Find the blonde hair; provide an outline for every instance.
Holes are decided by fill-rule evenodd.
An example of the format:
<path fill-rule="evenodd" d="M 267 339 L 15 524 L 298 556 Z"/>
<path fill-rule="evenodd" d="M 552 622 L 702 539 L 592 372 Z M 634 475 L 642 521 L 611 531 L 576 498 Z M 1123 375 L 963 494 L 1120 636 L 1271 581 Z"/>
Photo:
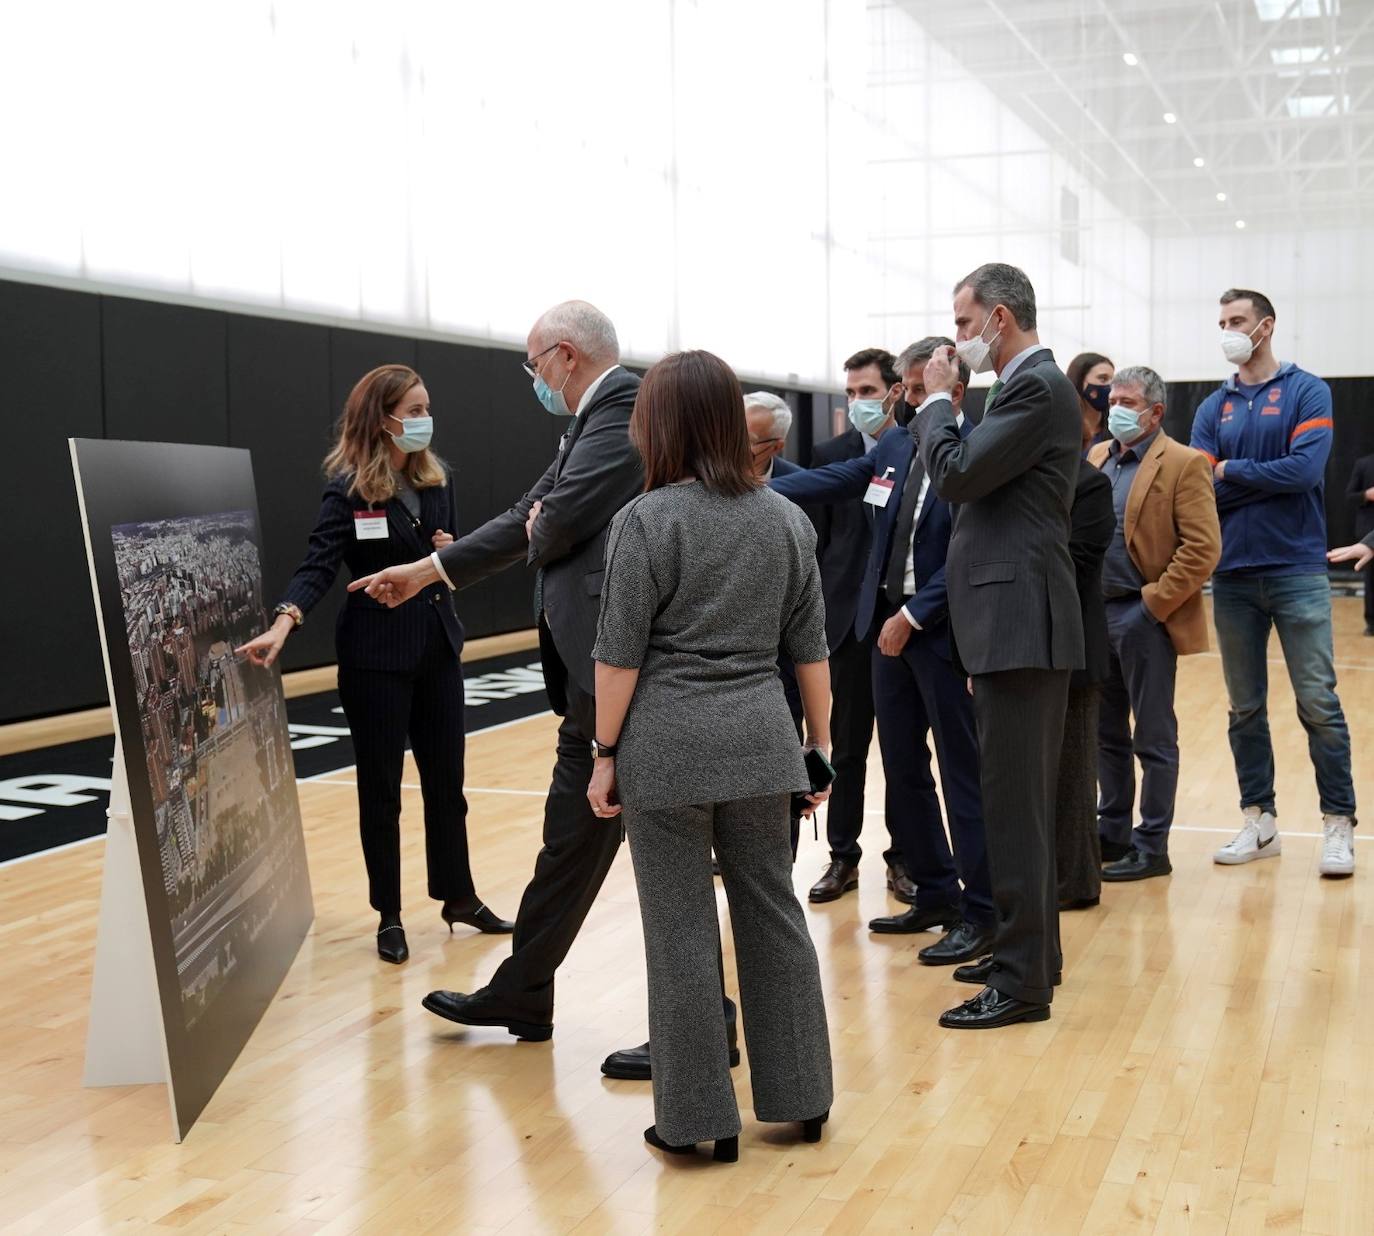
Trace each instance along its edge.
<path fill-rule="evenodd" d="M 350 476 L 349 495 L 359 495 L 370 504 L 382 504 L 395 497 L 397 489 L 391 460 L 389 431 L 385 427 L 385 419 L 408 392 L 422 381 L 420 375 L 405 365 L 391 364 L 376 368 L 362 377 L 350 392 L 338 424 L 336 443 L 323 462 L 327 477 Z M 447 478 L 444 462 L 428 448 L 408 454 L 402 469 L 412 488 L 419 489 L 444 484 Z"/>

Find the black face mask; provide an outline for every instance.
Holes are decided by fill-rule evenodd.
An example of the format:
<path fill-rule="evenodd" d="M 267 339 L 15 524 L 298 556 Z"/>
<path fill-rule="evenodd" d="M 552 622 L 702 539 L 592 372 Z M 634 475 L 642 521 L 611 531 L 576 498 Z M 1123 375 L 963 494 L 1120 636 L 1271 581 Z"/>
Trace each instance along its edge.
<path fill-rule="evenodd" d="M 1110 384 L 1089 384 L 1083 388 L 1082 397 L 1088 405 L 1100 414 L 1105 416 L 1108 412 L 1109 404 Z"/>
<path fill-rule="evenodd" d="M 910 404 L 904 398 L 898 400 L 893 410 L 893 416 L 896 424 L 902 428 L 908 427 L 917 411 L 917 407 Z"/>

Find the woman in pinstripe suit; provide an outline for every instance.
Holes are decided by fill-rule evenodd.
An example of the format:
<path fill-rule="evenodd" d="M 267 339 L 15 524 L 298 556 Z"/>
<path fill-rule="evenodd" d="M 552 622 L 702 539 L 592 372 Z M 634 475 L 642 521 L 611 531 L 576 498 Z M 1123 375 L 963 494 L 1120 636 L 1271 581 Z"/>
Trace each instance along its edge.
<path fill-rule="evenodd" d="M 812 747 L 829 747 L 829 670 L 814 530 L 801 510 L 760 484 L 752 469 L 740 386 L 725 362 L 706 352 L 669 356 L 650 370 L 639 391 L 629 430 L 645 462 L 646 491 L 620 511 L 610 525 L 596 649 L 596 757 L 588 800 L 609 828 L 623 806 L 643 921 L 648 973 L 651 1069 L 656 1120 L 644 1138 L 659 1150 L 681 1155 L 712 1139 L 716 1160 L 737 1159 L 740 1117 L 730 1076 L 718 970 L 716 903 L 710 867 L 713 845 L 730 905 L 755 1114 L 763 1122 L 800 1122 L 805 1139 L 818 1142 L 833 1094 L 827 1023 L 816 954 L 792 884 L 789 811 L 793 795 L 810 791 L 807 767 L 776 667 L 780 650 L 794 661 Z M 828 795 L 811 794 L 807 812 Z"/>
<path fill-rule="evenodd" d="M 373 908 L 381 915 L 376 944 L 381 959 L 400 964 L 409 954 L 401 919 L 400 844 L 401 777 L 407 737 L 416 760 L 423 794 L 429 895 L 443 903 L 442 918 L 451 926 L 458 921 L 488 933 L 509 933 L 514 927 L 491 912 L 477 897 L 470 872 L 463 796 L 464 692 L 460 659 L 464 634 L 446 586 L 430 587 L 425 604 L 389 609 L 361 592 L 349 593 L 336 627 L 339 692 L 355 746 L 361 839 Z M 342 563 L 357 577 L 406 561 L 451 542 L 455 511 L 450 473 L 428 448 L 432 427 L 428 394 L 419 375 L 403 365 L 385 365 L 366 374 L 348 395 L 335 446 L 323 463 L 329 480 L 305 559 L 289 583 L 270 630 L 240 648 L 261 666 L 274 663 L 288 634 L 331 587 Z"/>

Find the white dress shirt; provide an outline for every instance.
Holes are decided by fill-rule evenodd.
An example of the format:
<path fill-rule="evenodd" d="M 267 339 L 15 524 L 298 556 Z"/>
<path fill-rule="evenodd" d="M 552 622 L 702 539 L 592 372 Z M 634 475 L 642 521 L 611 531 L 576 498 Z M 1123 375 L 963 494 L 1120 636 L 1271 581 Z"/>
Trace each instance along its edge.
<path fill-rule="evenodd" d="M 921 513 L 928 498 L 930 486 L 929 474 L 923 468 L 923 473 L 919 495 L 915 510 L 916 514 L 912 530 L 912 537 L 908 544 L 906 566 L 903 587 L 904 595 L 912 596 L 916 590 L 914 559 L 914 544 L 916 527 L 920 524 Z M 923 629 L 905 605 L 900 611 L 915 630 Z M 961 411 L 956 413 L 956 424 L 962 430 L 964 417 Z"/>

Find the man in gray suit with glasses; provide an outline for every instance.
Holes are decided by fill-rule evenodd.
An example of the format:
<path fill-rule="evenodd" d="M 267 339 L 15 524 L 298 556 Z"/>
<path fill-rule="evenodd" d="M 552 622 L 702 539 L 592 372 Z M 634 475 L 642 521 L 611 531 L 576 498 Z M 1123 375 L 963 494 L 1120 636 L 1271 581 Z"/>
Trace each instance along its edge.
<path fill-rule="evenodd" d="M 1035 292 L 1023 271 L 996 262 L 979 267 L 953 289 L 957 347 L 938 349 L 923 371 L 927 396 L 912 425 L 930 481 L 940 498 L 957 506 L 947 562 L 948 601 L 957 656 L 971 680 L 978 734 L 987 850 L 997 921 L 992 957 L 955 971 L 955 978 L 984 985 L 978 995 L 941 1015 L 941 1026 L 973 1030 L 1047 1019 L 1061 967 L 1053 836 L 1055 793 L 1070 674 L 1084 665 L 1083 628 L 1068 540 L 1080 450 L 1081 421 L 1077 392 L 1037 338 Z M 975 372 L 997 371 L 980 424 L 966 439 L 960 435 L 950 397 L 958 378 L 956 355 Z"/>

